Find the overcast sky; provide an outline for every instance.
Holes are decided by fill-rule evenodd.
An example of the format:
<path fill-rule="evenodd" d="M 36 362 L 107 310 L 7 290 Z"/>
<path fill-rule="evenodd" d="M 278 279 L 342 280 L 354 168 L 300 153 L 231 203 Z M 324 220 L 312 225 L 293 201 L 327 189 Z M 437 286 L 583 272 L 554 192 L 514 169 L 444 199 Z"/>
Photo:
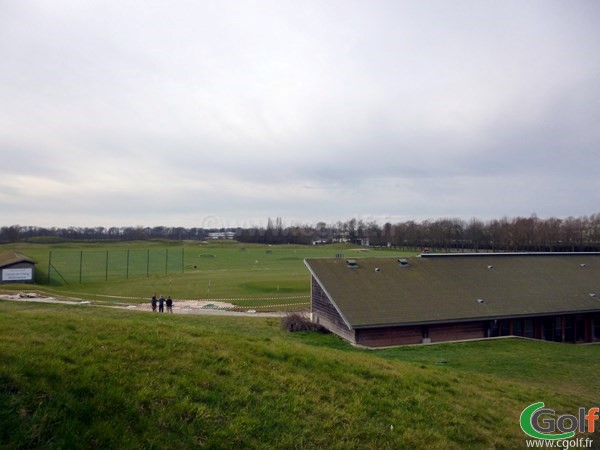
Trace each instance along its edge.
<path fill-rule="evenodd" d="M 375 1 L 283 0 L 264 1 L 0 0 L 0 225 L 77 226 L 245 226 L 281 216 L 285 224 L 356 219 L 388 221 L 450 217 L 486 219 L 517 216 L 564 217 L 600 213 L 600 2 L 593 0 L 513 0 Z"/>

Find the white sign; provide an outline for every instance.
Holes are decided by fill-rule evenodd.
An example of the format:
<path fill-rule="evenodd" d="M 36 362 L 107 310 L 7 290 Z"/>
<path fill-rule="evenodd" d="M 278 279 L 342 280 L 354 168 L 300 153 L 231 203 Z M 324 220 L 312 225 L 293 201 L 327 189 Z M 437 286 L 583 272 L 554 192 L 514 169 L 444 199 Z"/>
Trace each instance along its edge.
<path fill-rule="evenodd" d="M 19 281 L 28 280 L 26 281 L 32 280 L 33 276 L 33 268 L 17 268 L 15 269 L 4 269 L 2 272 L 2 281 Z"/>

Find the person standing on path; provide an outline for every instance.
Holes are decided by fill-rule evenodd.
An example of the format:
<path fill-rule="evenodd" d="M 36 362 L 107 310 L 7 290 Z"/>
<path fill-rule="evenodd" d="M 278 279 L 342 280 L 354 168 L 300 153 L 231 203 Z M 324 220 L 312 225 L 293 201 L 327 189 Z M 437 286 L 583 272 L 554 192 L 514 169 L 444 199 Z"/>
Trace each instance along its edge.
<path fill-rule="evenodd" d="M 169 295 L 166 301 L 167 311 L 169 313 L 173 313 L 172 307 L 173 303 L 173 301 Z"/>
<path fill-rule="evenodd" d="M 162 313 L 164 312 L 164 304 L 165 300 L 163 296 L 161 295 L 159 299 L 159 312 Z"/>
<path fill-rule="evenodd" d="M 157 302 L 156 294 L 155 293 L 152 297 L 151 306 L 152 304 L 152 311 L 155 312 L 156 312 Z"/>

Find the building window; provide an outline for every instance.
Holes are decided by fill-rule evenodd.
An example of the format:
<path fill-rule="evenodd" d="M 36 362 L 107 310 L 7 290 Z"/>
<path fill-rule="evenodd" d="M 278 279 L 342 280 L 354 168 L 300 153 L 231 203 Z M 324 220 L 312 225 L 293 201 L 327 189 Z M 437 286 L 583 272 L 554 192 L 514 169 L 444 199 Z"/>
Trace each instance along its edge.
<path fill-rule="evenodd" d="M 500 336 L 508 336 L 511 334 L 510 327 L 510 320 L 501 320 L 499 322 Z"/>
<path fill-rule="evenodd" d="M 495 337 L 499 336 L 499 333 L 498 320 L 492 320 L 494 321 L 490 321 L 489 325 L 488 334 L 489 337 Z"/>
<path fill-rule="evenodd" d="M 591 341 L 593 342 L 600 341 L 600 316 L 595 316 L 592 320 L 592 327 L 591 325 L 592 332 Z"/>
<path fill-rule="evenodd" d="M 550 341 L 554 341 L 554 319 L 552 318 L 547 318 L 543 320 L 542 331 L 542 338 L 545 340 Z"/>
<path fill-rule="evenodd" d="M 543 320 L 542 329 L 542 339 L 549 341 L 563 342 L 563 321 L 562 317 L 555 317 L 553 318 L 547 318 Z"/>
<path fill-rule="evenodd" d="M 557 316 L 554 320 L 554 331 L 553 340 L 556 342 L 563 342 L 562 333 L 563 330 L 562 325 L 562 318 Z"/>
<path fill-rule="evenodd" d="M 534 320 L 532 319 L 525 319 L 524 322 L 524 332 L 523 336 L 529 338 L 534 338 L 535 336 Z"/>
<path fill-rule="evenodd" d="M 518 336 L 523 336 L 523 329 L 522 320 L 518 319 L 514 319 L 516 320 L 513 320 L 513 335 Z"/>
<path fill-rule="evenodd" d="M 575 326 L 574 322 L 575 322 L 573 317 L 565 317 L 564 324 L 565 342 L 575 342 Z"/>

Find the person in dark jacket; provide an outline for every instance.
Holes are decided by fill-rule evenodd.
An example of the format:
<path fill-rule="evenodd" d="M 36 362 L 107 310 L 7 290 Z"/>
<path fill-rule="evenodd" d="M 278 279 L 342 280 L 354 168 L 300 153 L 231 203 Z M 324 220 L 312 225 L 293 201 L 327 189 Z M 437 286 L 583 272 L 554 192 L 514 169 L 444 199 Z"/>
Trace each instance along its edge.
<path fill-rule="evenodd" d="M 173 301 L 169 295 L 168 298 L 166 300 L 167 312 L 169 313 L 173 313 L 172 307 L 173 305 Z"/>
<path fill-rule="evenodd" d="M 163 296 L 161 295 L 159 299 L 159 312 L 162 313 L 164 312 L 164 304 L 165 300 Z"/>
<path fill-rule="evenodd" d="M 152 310 L 154 312 L 156 312 L 157 302 L 156 294 L 152 296 L 152 302 L 151 300 Z"/>

